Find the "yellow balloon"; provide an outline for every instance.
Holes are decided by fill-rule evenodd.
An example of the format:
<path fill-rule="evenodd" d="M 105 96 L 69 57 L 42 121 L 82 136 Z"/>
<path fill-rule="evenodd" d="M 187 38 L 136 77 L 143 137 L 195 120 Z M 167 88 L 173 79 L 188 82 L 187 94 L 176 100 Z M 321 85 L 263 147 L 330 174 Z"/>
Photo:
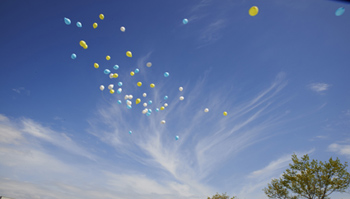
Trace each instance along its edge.
<path fill-rule="evenodd" d="M 94 67 L 97 68 L 99 68 L 99 64 L 98 63 L 94 63 Z"/>
<path fill-rule="evenodd" d="M 110 60 L 111 58 L 108 54 L 106 57 L 106 60 Z"/>
<path fill-rule="evenodd" d="M 113 76 L 113 78 L 118 78 L 119 75 L 116 73 L 114 73 Z"/>
<path fill-rule="evenodd" d="M 257 6 L 252 6 L 249 10 L 249 15 L 252 16 L 256 16 L 258 14 L 259 10 Z"/>
<path fill-rule="evenodd" d="M 153 84 L 150 84 L 150 87 L 153 88 L 155 87 L 155 84 L 151 83 Z"/>
<path fill-rule="evenodd" d="M 138 82 L 137 85 L 137 86 L 141 87 L 142 86 L 142 82 Z"/>
<path fill-rule="evenodd" d="M 132 71 L 130 73 L 131 76 L 134 76 L 135 73 Z"/>
<path fill-rule="evenodd" d="M 136 99 L 136 104 L 139 104 L 141 101 L 141 99 L 139 98 Z"/>
<path fill-rule="evenodd" d="M 129 51 L 127 51 L 126 54 L 126 56 L 131 57 L 132 57 L 132 53 Z"/>
<path fill-rule="evenodd" d="M 87 43 L 83 40 L 82 41 L 81 39 L 80 44 L 83 48 L 86 44 Z"/>
<path fill-rule="evenodd" d="M 93 27 L 95 30 L 98 26 L 98 24 L 96 23 L 95 24 L 94 22 Z"/>
<path fill-rule="evenodd" d="M 224 114 L 222 115 L 227 116 L 228 113 L 226 111 L 222 113 Z"/>
<path fill-rule="evenodd" d="M 88 48 L 88 45 L 84 45 L 83 48 L 86 49 Z"/>
<path fill-rule="evenodd" d="M 114 89 L 111 89 L 110 92 L 112 94 L 115 92 Z"/>
<path fill-rule="evenodd" d="M 104 19 L 104 15 L 102 14 L 100 14 L 99 17 L 102 21 Z"/>
<path fill-rule="evenodd" d="M 160 109 L 160 110 L 164 110 L 165 108 L 163 105 Z"/>

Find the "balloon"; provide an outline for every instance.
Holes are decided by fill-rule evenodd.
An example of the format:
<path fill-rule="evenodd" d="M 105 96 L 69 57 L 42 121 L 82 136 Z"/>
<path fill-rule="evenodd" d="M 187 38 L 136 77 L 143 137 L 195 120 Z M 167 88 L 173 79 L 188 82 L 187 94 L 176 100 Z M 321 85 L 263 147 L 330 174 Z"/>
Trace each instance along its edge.
<path fill-rule="evenodd" d="M 258 14 L 259 10 L 257 6 L 252 6 L 249 10 L 249 15 L 252 16 L 256 16 Z"/>
<path fill-rule="evenodd" d="M 143 106 L 146 107 L 147 107 L 147 103 L 143 103 Z"/>
<path fill-rule="evenodd" d="M 77 22 L 76 25 L 77 27 L 81 28 L 82 26 L 81 22 Z"/>
<path fill-rule="evenodd" d="M 187 24 L 188 23 L 188 19 L 184 18 L 186 19 L 183 19 L 182 23 L 183 21 L 183 24 Z"/>
<path fill-rule="evenodd" d="M 100 14 L 99 17 L 102 21 L 104 19 L 104 15 L 102 14 Z"/>
<path fill-rule="evenodd" d="M 93 27 L 95 30 L 98 26 L 98 24 L 97 23 L 93 23 Z"/>
<path fill-rule="evenodd" d="M 345 8 L 343 7 L 341 7 L 337 9 L 335 13 L 336 16 L 340 16 L 344 14 L 345 10 Z"/>
<path fill-rule="evenodd" d="M 129 95 L 129 99 L 133 99 L 133 95 Z"/>
<path fill-rule="evenodd" d="M 142 85 L 142 82 L 138 82 L 137 85 L 139 87 L 143 86 Z"/>
<path fill-rule="evenodd" d="M 119 29 L 123 32 L 125 32 L 125 27 L 123 26 Z"/>
<path fill-rule="evenodd" d="M 147 111 L 146 116 L 150 116 L 151 114 L 152 113 L 148 112 Z"/>
<path fill-rule="evenodd" d="M 149 99 L 148 104 L 152 104 L 152 100 L 150 100 Z"/>
<path fill-rule="evenodd" d="M 210 109 L 206 108 L 205 107 L 204 112 L 209 112 L 209 110 Z"/>
<path fill-rule="evenodd" d="M 88 48 L 88 45 L 84 45 L 83 48 L 86 49 Z"/>
<path fill-rule="evenodd" d="M 134 76 L 135 72 L 134 74 L 134 71 L 131 71 L 130 74 L 132 76 Z"/>
<path fill-rule="evenodd" d="M 110 89 L 110 93 L 113 94 L 114 94 L 115 91 L 112 89 Z"/>
<path fill-rule="evenodd" d="M 71 56 L 71 59 L 76 59 L 77 55 L 76 57 L 76 54 L 73 53 Z"/>
<path fill-rule="evenodd" d="M 159 108 L 156 108 L 156 112 L 159 112 Z"/>
<path fill-rule="evenodd" d="M 127 105 L 127 108 L 130 109 L 133 107 L 131 105 Z"/>
<path fill-rule="evenodd" d="M 179 138 L 179 136 L 175 136 L 175 139 L 178 140 Z"/>
<path fill-rule="evenodd" d="M 129 98 L 128 94 L 127 96 L 126 94 L 124 98 L 125 100 Z"/>
<path fill-rule="evenodd" d="M 139 68 L 135 69 L 134 73 L 135 71 L 135 73 L 139 73 L 139 69 L 137 69 Z"/>
<path fill-rule="evenodd" d="M 113 73 L 110 73 L 109 76 L 110 79 L 114 78 L 113 77 Z"/>
<path fill-rule="evenodd" d="M 165 102 L 164 107 L 167 107 L 169 105 L 166 103 Z"/>
<path fill-rule="evenodd" d="M 153 88 L 155 87 L 155 84 L 151 83 L 153 84 L 150 84 L 150 87 Z"/>
<path fill-rule="evenodd" d="M 132 131 L 129 131 L 129 134 L 132 134 Z"/>
<path fill-rule="evenodd" d="M 99 68 L 99 64 L 98 63 L 94 63 L 94 66 L 96 69 Z"/>
<path fill-rule="evenodd" d="M 151 61 L 150 63 L 149 61 L 146 65 L 147 67 L 151 67 L 152 65 Z"/>
<path fill-rule="evenodd" d="M 104 90 L 104 86 L 102 84 L 100 87 L 101 92 L 102 91 Z"/>
<path fill-rule="evenodd" d="M 124 84 L 122 82 L 118 82 L 118 86 L 122 87 L 121 86 Z"/>
<path fill-rule="evenodd" d="M 146 109 L 145 109 L 141 112 L 144 114 L 145 114 L 149 111 Z"/>
<path fill-rule="evenodd" d="M 139 98 L 136 99 L 136 104 L 139 104 L 141 101 L 141 99 Z"/>
<path fill-rule="evenodd" d="M 182 96 L 179 97 L 180 100 L 184 100 L 184 97 Z"/>
<path fill-rule="evenodd" d="M 83 47 L 83 48 L 87 47 L 87 45 L 85 41 L 83 40 L 81 40 L 79 44 L 81 44 L 79 45 Z"/>
<path fill-rule="evenodd" d="M 145 93 L 143 93 L 143 97 L 146 97 L 148 95 Z"/>
<path fill-rule="evenodd" d="M 108 87 L 109 91 L 110 90 L 114 88 L 114 84 L 110 84 Z"/>
<path fill-rule="evenodd" d="M 106 57 L 106 60 L 110 60 L 111 58 L 108 54 Z"/>
<path fill-rule="evenodd" d="M 163 105 L 160 109 L 160 110 L 164 110 L 165 108 Z"/>
<path fill-rule="evenodd" d="M 66 25 L 70 25 L 71 23 L 70 19 L 66 18 L 64 18 L 64 21 Z"/>
<path fill-rule="evenodd" d="M 222 113 L 224 114 L 222 115 L 227 116 L 228 113 L 226 111 Z"/>
<path fill-rule="evenodd" d="M 166 71 L 164 74 L 164 77 L 168 77 L 169 75 L 168 71 L 167 73 Z"/>
<path fill-rule="evenodd" d="M 119 67 L 118 65 L 114 65 L 113 68 L 114 69 L 116 70 L 120 68 Z"/>
<path fill-rule="evenodd" d="M 179 91 L 183 91 L 183 87 L 179 87 Z"/>
<path fill-rule="evenodd" d="M 114 73 L 113 76 L 113 78 L 118 78 L 119 75 L 116 73 Z"/>
<path fill-rule="evenodd" d="M 131 57 L 132 57 L 132 53 L 129 51 L 127 51 L 126 54 L 126 56 Z"/>
<path fill-rule="evenodd" d="M 127 101 L 127 105 L 130 105 L 131 107 L 132 103 L 132 102 L 128 100 Z"/>
<path fill-rule="evenodd" d="M 161 124 L 165 124 L 166 122 L 167 121 L 163 120 L 162 119 Z"/>
<path fill-rule="evenodd" d="M 110 72 L 110 70 L 109 69 L 105 69 L 104 72 L 105 74 L 109 74 Z"/>
<path fill-rule="evenodd" d="M 122 88 L 118 88 L 117 92 L 119 95 L 122 91 Z"/>
<path fill-rule="evenodd" d="M 118 100 L 117 103 L 120 104 L 123 102 L 120 100 Z"/>
<path fill-rule="evenodd" d="M 168 98 L 168 96 L 164 96 L 164 100 L 167 100 Z"/>

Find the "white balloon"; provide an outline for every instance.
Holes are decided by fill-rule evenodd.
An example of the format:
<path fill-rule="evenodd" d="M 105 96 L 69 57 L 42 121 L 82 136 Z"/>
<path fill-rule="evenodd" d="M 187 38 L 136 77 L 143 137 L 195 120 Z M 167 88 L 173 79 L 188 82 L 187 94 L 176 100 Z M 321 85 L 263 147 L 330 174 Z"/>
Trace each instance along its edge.
<path fill-rule="evenodd" d="M 123 26 L 119 29 L 123 32 L 125 32 L 125 27 Z"/>
<path fill-rule="evenodd" d="M 179 91 L 183 91 L 183 87 L 179 87 Z"/>
<path fill-rule="evenodd" d="M 165 124 L 166 122 L 167 121 L 163 120 L 162 119 L 161 124 Z"/>
<path fill-rule="evenodd" d="M 152 65 L 151 61 L 150 63 L 149 61 L 146 65 L 147 67 L 151 67 Z"/>
<path fill-rule="evenodd" d="M 206 108 L 205 107 L 204 112 L 209 112 L 209 110 L 210 109 Z"/>
<path fill-rule="evenodd" d="M 148 109 L 145 109 L 141 112 L 144 114 L 146 114 L 148 111 Z"/>
<path fill-rule="evenodd" d="M 133 95 L 129 95 L 129 99 L 133 99 Z"/>
<path fill-rule="evenodd" d="M 109 78 L 113 79 L 111 78 L 113 78 L 113 74 L 111 72 L 109 75 Z"/>
<path fill-rule="evenodd" d="M 132 104 L 132 102 L 128 100 L 127 101 L 127 105 L 131 106 Z"/>
<path fill-rule="evenodd" d="M 128 95 L 125 95 L 124 99 L 126 100 L 130 97 Z"/>
<path fill-rule="evenodd" d="M 143 103 L 143 106 L 146 107 L 147 107 L 147 103 Z"/>
<path fill-rule="evenodd" d="M 101 92 L 102 91 L 103 91 L 105 87 L 102 85 L 100 87 Z"/>
<path fill-rule="evenodd" d="M 143 93 L 143 97 L 146 97 L 148 95 L 145 93 Z"/>
<path fill-rule="evenodd" d="M 113 89 L 114 87 L 113 83 L 112 85 L 111 83 L 108 87 L 109 90 Z"/>
<path fill-rule="evenodd" d="M 165 102 L 164 107 L 167 107 L 169 105 L 166 103 Z"/>
<path fill-rule="evenodd" d="M 184 97 L 182 96 L 179 97 L 180 100 L 184 100 Z"/>

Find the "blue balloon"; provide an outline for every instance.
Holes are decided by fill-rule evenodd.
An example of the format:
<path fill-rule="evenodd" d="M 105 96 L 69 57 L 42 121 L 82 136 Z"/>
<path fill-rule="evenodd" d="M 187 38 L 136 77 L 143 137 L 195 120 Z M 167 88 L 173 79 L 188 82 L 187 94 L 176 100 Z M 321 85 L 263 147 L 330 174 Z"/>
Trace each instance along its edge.
<path fill-rule="evenodd" d="M 159 108 L 156 108 L 156 112 L 159 112 Z"/>
<path fill-rule="evenodd" d="M 129 131 L 129 134 L 132 134 L 132 131 Z"/>
<path fill-rule="evenodd" d="M 152 100 L 150 100 L 149 99 L 148 104 L 152 104 Z"/>
<path fill-rule="evenodd" d="M 164 77 L 168 77 L 169 75 L 168 71 L 167 73 L 166 71 L 164 74 Z"/>
<path fill-rule="evenodd" d="M 77 27 L 81 28 L 82 26 L 81 22 L 77 22 L 76 25 Z"/>
<path fill-rule="evenodd" d="M 151 114 L 152 113 L 148 112 L 147 111 L 146 116 L 150 116 Z"/>
<path fill-rule="evenodd" d="M 121 94 L 122 90 L 120 87 L 117 91 L 118 94 Z"/>
<path fill-rule="evenodd" d="M 167 100 L 168 98 L 168 96 L 166 96 L 165 95 L 164 100 Z"/>
<path fill-rule="evenodd" d="M 121 86 L 124 84 L 122 82 L 118 82 L 118 86 L 122 87 Z"/>
<path fill-rule="evenodd" d="M 120 100 L 117 101 L 119 105 L 120 104 L 123 102 Z"/>
<path fill-rule="evenodd" d="M 178 140 L 179 138 L 179 136 L 175 136 L 175 139 Z"/>
<path fill-rule="evenodd" d="M 139 69 L 137 69 L 139 68 L 135 69 L 134 73 L 135 71 L 135 73 L 139 73 Z"/>
<path fill-rule="evenodd" d="M 186 19 L 183 19 L 183 24 L 187 24 L 188 23 L 188 19 L 184 18 Z"/>
<path fill-rule="evenodd" d="M 104 74 L 109 74 L 110 72 L 110 70 L 109 69 L 105 69 L 104 72 Z"/>
<path fill-rule="evenodd" d="M 66 18 L 64 18 L 64 21 L 66 25 L 70 25 L 71 23 L 70 19 Z"/>
<path fill-rule="evenodd" d="M 129 105 L 128 106 L 127 104 L 127 108 L 130 109 L 133 107 Z"/>
<path fill-rule="evenodd" d="M 113 68 L 114 69 L 116 70 L 120 68 L 119 67 L 118 65 L 114 65 Z"/>
<path fill-rule="evenodd" d="M 152 110 L 150 109 L 147 110 L 149 111 L 147 112 L 152 113 Z"/>
<path fill-rule="evenodd" d="M 341 7 L 337 9 L 335 13 L 336 16 L 340 16 L 344 14 L 345 10 L 345 8 L 343 7 Z"/>
<path fill-rule="evenodd" d="M 71 56 L 71 59 L 76 59 L 77 55 L 76 57 L 76 54 L 73 53 Z"/>

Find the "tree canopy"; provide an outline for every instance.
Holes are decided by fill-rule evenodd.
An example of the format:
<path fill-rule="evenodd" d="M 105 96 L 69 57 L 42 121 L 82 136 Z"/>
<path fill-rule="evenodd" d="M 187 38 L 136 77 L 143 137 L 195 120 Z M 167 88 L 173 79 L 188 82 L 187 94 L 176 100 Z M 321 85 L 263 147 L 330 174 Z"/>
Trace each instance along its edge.
<path fill-rule="evenodd" d="M 325 162 L 314 160 L 310 163 L 308 154 L 304 155 L 300 161 L 295 154 L 291 156 L 293 163 L 289 164 L 290 168 L 284 172 L 281 178 L 272 180 L 272 182 L 268 184 L 268 187 L 263 189 L 265 193 L 269 198 L 278 199 L 296 199 L 300 198 L 315 199 L 328 199 L 328 196 L 334 192 L 344 192 L 350 186 L 350 175 L 346 169 L 348 165 L 346 161 L 343 165 L 338 158 L 334 161 L 331 157 L 328 162 Z"/>
<path fill-rule="evenodd" d="M 230 196 L 226 195 L 226 193 L 221 194 L 217 193 L 213 196 L 211 197 L 206 198 L 208 199 L 238 199 L 234 196 L 231 198 L 228 197 Z"/>

